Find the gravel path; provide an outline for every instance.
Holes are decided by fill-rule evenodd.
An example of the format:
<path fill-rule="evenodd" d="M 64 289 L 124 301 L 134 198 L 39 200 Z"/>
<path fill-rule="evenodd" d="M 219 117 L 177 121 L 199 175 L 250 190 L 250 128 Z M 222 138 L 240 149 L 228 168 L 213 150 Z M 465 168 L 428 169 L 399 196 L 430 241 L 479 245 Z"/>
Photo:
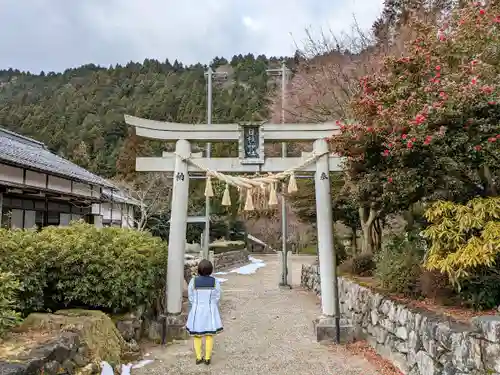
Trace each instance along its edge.
<path fill-rule="evenodd" d="M 153 363 L 142 368 L 132 370 L 132 375 L 180 375 L 203 374 L 232 375 L 280 375 L 303 374 L 326 375 L 374 375 L 378 374 L 375 368 L 362 357 L 352 355 L 344 350 L 333 350 L 326 345 L 316 343 L 313 335 L 312 320 L 319 315 L 320 309 L 317 298 L 296 286 L 291 290 L 282 290 L 278 289 L 279 268 L 276 256 L 261 256 L 267 265 L 257 270 L 255 275 L 242 275 L 231 273 L 220 277 L 229 279 L 222 284 L 223 293 L 221 304 L 224 332 L 216 336 L 213 356 L 211 366 L 195 365 L 191 341 L 179 342 L 164 348 L 154 347 L 149 358 L 154 359 Z M 293 284 L 300 284 L 300 264 L 313 261 L 314 257 L 293 257 Z"/>

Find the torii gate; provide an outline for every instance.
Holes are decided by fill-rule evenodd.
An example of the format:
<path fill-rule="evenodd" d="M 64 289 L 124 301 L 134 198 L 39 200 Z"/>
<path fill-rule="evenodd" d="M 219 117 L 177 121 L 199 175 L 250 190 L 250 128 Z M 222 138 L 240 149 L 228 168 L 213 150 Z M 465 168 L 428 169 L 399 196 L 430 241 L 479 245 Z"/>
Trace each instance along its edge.
<path fill-rule="evenodd" d="M 156 121 L 125 115 L 125 123 L 135 127 L 137 136 L 159 140 L 176 141 L 175 153 L 163 153 L 162 157 L 136 157 L 136 170 L 147 172 L 173 172 L 173 183 L 167 276 L 167 320 L 170 325 L 182 325 L 175 317 L 181 314 L 184 277 L 184 258 L 189 188 L 189 172 L 203 172 L 218 178 L 221 173 L 277 173 L 276 177 L 287 177 L 282 171 L 297 170 L 314 172 L 317 216 L 318 248 L 321 283 L 321 294 L 322 316 L 316 325 L 318 339 L 333 335 L 339 340 L 339 321 L 340 317 L 336 271 L 336 260 L 333 239 L 333 226 L 330 183 L 328 175 L 330 171 L 340 171 L 340 158 L 329 154 L 326 138 L 338 131 L 338 126 L 332 123 L 311 124 L 186 124 Z M 303 153 L 302 157 L 278 157 L 264 158 L 264 139 L 272 141 L 313 141 L 313 153 Z M 239 158 L 204 158 L 199 154 L 191 154 L 190 141 L 239 142 Z M 231 184 L 231 177 L 227 177 L 226 183 Z"/>

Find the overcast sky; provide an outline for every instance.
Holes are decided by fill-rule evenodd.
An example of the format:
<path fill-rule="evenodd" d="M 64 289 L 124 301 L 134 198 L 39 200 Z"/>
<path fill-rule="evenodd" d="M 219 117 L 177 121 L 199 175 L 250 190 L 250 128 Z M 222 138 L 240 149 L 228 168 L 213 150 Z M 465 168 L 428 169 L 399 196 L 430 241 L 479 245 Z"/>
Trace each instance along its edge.
<path fill-rule="evenodd" d="M 230 57 L 235 54 L 253 53 L 280 56 L 294 54 L 294 38 L 299 44 L 304 38 L 304 29 L 311 28 L 318 33 L 321 28 L 338 32 L 351 29 L 354 14 L 361 27 L 369 28 L 381 11 L 383 0 L 141 0 L 0 0 L 0 69 L 13 68 L 35 72 L 44 71 L 58 71 L 88 63 L 107 65 L 131 61 L 142 61 L 146 58 L 178 60 L 188 64 L 196 62 L 207 63 L 215 56 Z"/>

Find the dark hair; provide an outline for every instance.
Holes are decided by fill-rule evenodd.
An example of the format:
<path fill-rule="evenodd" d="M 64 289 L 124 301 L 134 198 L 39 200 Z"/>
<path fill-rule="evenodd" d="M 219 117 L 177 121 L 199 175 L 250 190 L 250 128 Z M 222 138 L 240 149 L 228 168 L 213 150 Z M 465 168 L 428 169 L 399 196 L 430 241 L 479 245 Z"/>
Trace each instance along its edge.
<path fill-rule="evenodd" d="M 205 259 L 204 259 L 199 263 L 198 268 L 198 275 L 203 276 L 209 276 L 212 274 L 213 270 L 213 266 L 211 262 Z"/>

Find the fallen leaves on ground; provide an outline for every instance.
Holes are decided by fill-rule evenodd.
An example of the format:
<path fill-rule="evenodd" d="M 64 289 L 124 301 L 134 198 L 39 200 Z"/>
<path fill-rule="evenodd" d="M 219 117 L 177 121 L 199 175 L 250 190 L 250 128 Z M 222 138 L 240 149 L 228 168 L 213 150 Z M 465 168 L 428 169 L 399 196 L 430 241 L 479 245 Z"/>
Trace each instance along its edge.
<path fill-rule="evenodd" d="M 357 341 L 357 342 L 339 346 L 333 344 L 331 347 L 333 351 L 344 350 L 350 353 L 350 354 L 360 356 L 364 358 L 370 363 L 375 366 L 380 375 L 403 375 L 403 373 L 396 368 L 392 363 L 384 359 L 376 353 L 374 349 L 370 347 L 366 341 Z"/>

